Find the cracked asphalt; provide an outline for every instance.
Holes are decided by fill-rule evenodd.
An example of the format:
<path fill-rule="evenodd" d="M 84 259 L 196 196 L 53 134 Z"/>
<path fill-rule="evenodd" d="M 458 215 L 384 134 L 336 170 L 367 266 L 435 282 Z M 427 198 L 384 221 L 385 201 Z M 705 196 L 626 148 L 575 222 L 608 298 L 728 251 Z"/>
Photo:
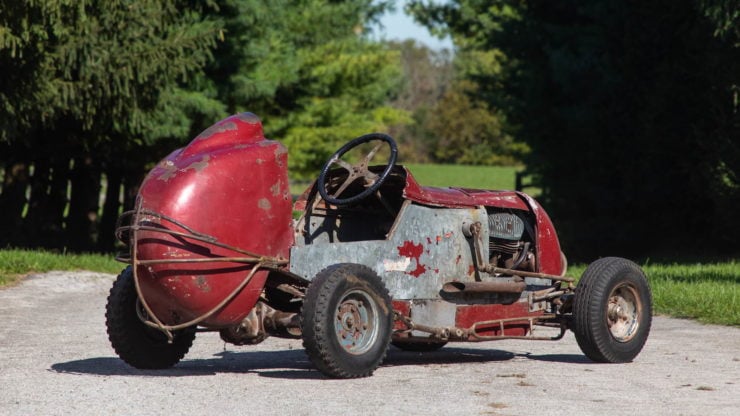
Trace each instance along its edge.
<path fill-rule="evenodd" d="M 451 344 L 436 352 L 423 354 L 404 352 L 391 347 L 385 362 L 370 378 L 350 380 L 329 380 L 311 366 L 299 341 L 271 338 L 257 346 L 239 347 L 224 343 L 215 333 L 200 333 L 191 351 L 175 368 L 161 371 L 137 371 L 119 360 L 108 343 L 104 322 L 104 307 L 114 276 L 84 272 L 54 272 L 26 277 L 20 284 L 0 290 L 0 415 L 166 415 L 177 414 L 210 415 L 344 415 L 355 412 L 366 415 L 444 415 L 596 415 L 611 414 L 660 415 L 737 415 L 740 408 L 740 328 L 704 325 L 692 321 L 656 316 L 645 348 L 632 364 L 594 364 L 582 355 L 572 334 L 557 342 L 514 341 Z"/>

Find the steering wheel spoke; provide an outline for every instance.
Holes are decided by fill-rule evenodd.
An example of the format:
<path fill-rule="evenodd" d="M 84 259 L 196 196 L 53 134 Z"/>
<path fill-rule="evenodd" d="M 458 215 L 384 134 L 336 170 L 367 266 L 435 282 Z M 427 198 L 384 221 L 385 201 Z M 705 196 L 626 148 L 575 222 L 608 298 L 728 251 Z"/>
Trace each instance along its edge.
<path fill-rule="evenodd" d="M 350 174 L 345 180 L 342 184 L 334 193 L 334 197 L 340 196 L 345 189 L 352 183 L 357 179 L 358 175 L 356 175 L 352 173 L 350 173 Z"/>
<path fill-rule="evenodd" d="M 349 172 L 351 173 L 354 171 L 354 167 L 352 165 L 345 161 L 341 159 L 337 158 L 336 160 L 333 160 L 333 164 L 334 163 L 340 166 L 345 169 Z"/>
<path fill-rule="evenodd" d="M 382 142 L 377 145 L 368 153 L 364 159 L 364 162 L 365 166 L 369 166 L 370 162 L 372 159 L 382 147 L 383 143 L 384 142 Z"/>
<path fill-rule="evenodd" d="M 375 193 L 390 174 L 397 158 L 397 145 L 390 136 L 379 133 L 371 133 L 352 140 L 343 146 L 331 156 L 322 169 L 317 182 L 318 191 L 322 198 L 328 203 L 339 206 L 349 205 Z M 373 141 L 379 141 L 357 164 L 353 165 L 341 159 L 344 154 L 361 145 Z M 370 163 L 384 145 L 388 145 L 390 149 L 389 159 L 382 173 L 378 174 L 369 170 Z M 339 187 L 330 194 L 328 187 L 330 183 L 329 173 L 334 163 L 347 171 L 347 176 Z M 365 189 L 357 194 L 343 198 L 339 197 L 359 178 L 363 178 Z"/>

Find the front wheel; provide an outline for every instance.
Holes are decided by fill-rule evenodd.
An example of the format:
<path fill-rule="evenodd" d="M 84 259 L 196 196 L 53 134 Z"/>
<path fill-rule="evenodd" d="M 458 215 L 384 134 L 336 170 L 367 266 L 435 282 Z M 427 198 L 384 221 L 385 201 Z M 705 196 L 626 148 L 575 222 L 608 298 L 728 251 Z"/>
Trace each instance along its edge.
<path fill-rule="evenodd" d="M 651 326 L 652 316 L 650 288 L 645 275 L 638 265 L 626 259 L 610 257 L 600 259 L 589 265 L 580 280 L 576 289 L 573 309 L 575 338 L 585 355 L 596 362 L 615 363 L 630 362 L 637 356 L 646 342 Z"/>
<path fill-rule="evenodd" d="M 381 363 L 385 357 L 391 337 L 393 316 L 390 295 L 377 274 L 365 266 L 354 264 L 338 264 L 329 267 L 318 273 L 307 289 L 301 314 L 301 324 L 303 344 L 310 359 L 321 372 L 331 377 L 341 378 L 369 377 Z"/>
<path fill-rule="evenodd" d="M 181 360 L 190 348 L 195 338 L 195 328 L 188 328 L 173 332 L 173 343 L 168 343 L 167 337 L 161 332 L 144 324 L 138 315 L 146 315 L 138 300 L 132 269 L 130 265 L 120 273 L 110 291 L 106 308 L 106 326 L 110 342 L 118 356 L 124 361 L 135 368 L 144 369 L 165 369 L 173 366 Z"/>

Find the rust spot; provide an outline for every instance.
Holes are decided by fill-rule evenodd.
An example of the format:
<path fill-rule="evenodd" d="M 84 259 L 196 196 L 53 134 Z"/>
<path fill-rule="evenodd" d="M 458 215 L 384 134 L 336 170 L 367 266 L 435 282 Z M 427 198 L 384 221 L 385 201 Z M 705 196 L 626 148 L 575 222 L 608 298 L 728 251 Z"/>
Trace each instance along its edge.
<path fill-rule="evenodd" d="M 194 282 L 197 287 L 203 292 L 210 292 L 211 288 L 208 283 L 208 279 L 204 276 L 200 275 L 195 277 Z"/>
<path fill-rule="evenodd" d="M 228 131 L 238 130 L 237 124 L 232 121 L 227 121 L 225 122 L 221 122 L 211 126 L 198 135 L 194 140 L 204 140 L 209 138 L 216 134 L 221 133 Z"/>
<path fill-rule="evenodd" d="M 273 196 L 278 196 L 280 195 L 280 191 L 282 187 L 282 183 L 279 179 L 274 185 L 270 187 L 270 192 L 271 192 Z"/>
<path fill-rule="evenodd" d="M 471 275 L 475 273 L 475 269 L 474 265 L 470 264 L 472 265 L 469 265 L 468 275 Z"/>
<path fill-rule="evenodd" d="M 426 239 L 428 244 L 430 244 L 431 246 L 432 242 L 431 238 L 427 237 Z"/>
<path fill-rule="evenodd" d="M 271 205 L 270 201 L 266 198 L 261 198 L 258 202 L 258 207 L 261 209 L 265 210 L 269 210 L 271 209 Z"/>
<path fill-rule="evenodd" d="M 194 162 L 182 170 L 183 172 L 189 170 L 187 169 L 192 169 L 196 171 L 196 172 L 200 172 L 201 171 L 207 167 L 209 163 L 210 157 L 209 155 L 204 155 L 202 159 L 198 162 Z"/>
<path fill-rule="evenodd" d="M 158 167 L 165 171 L 156 179 L 166 181 L 176 176 L 177 168 L 171 160 L 167 160 L 160 163 Z"/>
<path fill-rule="evenodd" d="M 420 255 L 424 252 L 422 244 L 415 244 L 410 241 L 405 241 L 402 246 L 397 247 L 399 255 L 411 258 L 416 261 L 417 267 L 412 271 L 404 273 L 414 276 L 418 278 L 422 274 L 426 271 L 426 266 L 420 263 Z"/>
<path fill-rule="evenodd" d="M 458 255 L 455 261 L 456 266 L 458 264 L 459 264 L 462 258 L 462 256 L 460 255 Z"/>
<path fill-rule="evenodd" d="M 236 115 L 236 117 L 240 120 L 249 124 L 257 124 L 261 123 L 261 121 L 258 116 L 253 113 L 249 112 L 243 112 Z"/>

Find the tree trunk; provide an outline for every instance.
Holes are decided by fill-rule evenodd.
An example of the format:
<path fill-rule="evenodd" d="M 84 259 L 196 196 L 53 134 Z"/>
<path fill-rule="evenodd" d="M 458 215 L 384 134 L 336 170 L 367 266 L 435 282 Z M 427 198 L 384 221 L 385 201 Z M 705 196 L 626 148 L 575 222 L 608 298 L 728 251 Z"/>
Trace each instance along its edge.
<path fill-rule="evenodd" d="M 100 169 L 93 164 L 93 158 L 89 156 L 75 158 L 73 168 L 70 175 L 71 185 L 71 191 L 70 206 L 66 230 L 68 247 L 71 251 L 80 252 L 89 252 L 94 250 L 97 237 L 98 216 L 100 185 Z"/>
<path fill-rule="evenodd" d="M 112 167 L 106 172 L 107 180 L 107 185 L 103 213 L 100 224 L 100 230 L 97 247 L 99 251 L 110 253 L 114 251 L 115 247 L 115 238 L 114 234 L 117 220 L 119 215 L 121 204 L 119 200 L 120 190 L 122 183 L 122 174 L 119 168 Z"/>
<path fill-rule="evenodd" d="M 0 247 L 5 247 L 9 245 L 15 245 L 19 236 L 22 235 L 23 211 L 26 204 L 26 192 L 29 181 L 29 168 L 28 164 L 20 162 L 10 162 L 6 164 L 2 194 L 0 194 L 0 236 Z"/>

